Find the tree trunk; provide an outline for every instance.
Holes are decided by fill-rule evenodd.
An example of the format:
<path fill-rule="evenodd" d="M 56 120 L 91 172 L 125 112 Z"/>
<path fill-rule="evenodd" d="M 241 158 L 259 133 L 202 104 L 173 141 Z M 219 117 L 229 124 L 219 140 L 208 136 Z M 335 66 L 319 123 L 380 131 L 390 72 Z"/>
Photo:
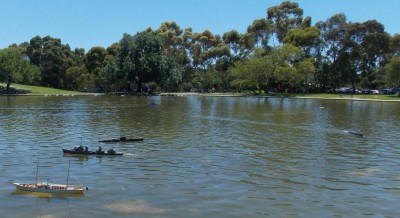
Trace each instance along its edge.
<path fill-rule="evenodd" d="M 351 81 L 352 85 L 352 94 L 356 94 L 355 81 L 353 80 Z"/>
<path fill-rule="evenodd" d="M 308 72 L 306 72 L 305 79 L 305 93 L 309 93 L 309 89 L 308 84 L 309 86 L 308 77 Z"/>
<path fill-rule="evenodd" d="M 142 83 L 140 80 L 137 85 L 137 90 L 136 91 L 137 93 L 141 93 L 142 91 Z"/>
<path fill-rule="evenodd" d="M 11 93 L 10 87 L 11 83 L 9 80 L 6 85 L 6 90 L 8 94 L 12 94 Z"/>

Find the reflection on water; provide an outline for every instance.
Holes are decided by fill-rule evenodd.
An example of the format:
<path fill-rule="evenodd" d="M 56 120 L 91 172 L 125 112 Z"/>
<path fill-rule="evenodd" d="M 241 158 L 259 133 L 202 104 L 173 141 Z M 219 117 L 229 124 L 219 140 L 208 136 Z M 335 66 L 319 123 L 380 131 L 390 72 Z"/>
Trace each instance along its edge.
<path fill-rule="evenodd" d="M 51 193 L 31 192 L 29 191 L 16 190 L 11 193 L 13 195 L 18 195 L 31 196 L 39 198 L 67 198 L 65 199 L 70 198 L 83 197 L 86 195 L 82 194 L 69 194 Z"/>
<path fill-rule="evenodd" d="M 168 210 L 160 208 L 153 208 L 149 206 L 149 203 L 143 200 L 138 200 L 134 201 L 125 201 L 112 203 L 105 205 L 104 206 L 104 207 L 117 213 L 136 214 L 161 214 Z"/>
<path fill-rule="evenodd" d="M 294 216 L 307 217 L 335 216 L 356 217 L 364 216 L 395 217 L 400 194 L 399 177 L 400 150 L 397 138 L 400 115 L 400 103 L 360 102 L 267 98 L 170 97 L 88 96 L 32 97 L 0 97 L 0 195 L 2 217 L 154 217 L 290 217 Z M 66 180 L 66 165 L 71 161 L 70 181 L 90 187 L 83 197 L 29 195 L 17 193 L 12 183 L 34 181 L 36 169 L 35 161 L 41 157 L 40 175 L 61 183 Z M 119 157 L 108 157 L 73 155 L 63 155 L 61 148 L 72 148 L 81 144 L 92 149 L 102 146 L 104 150 L 112 148 L 125 154 Z M 103 144 L 98 140 L 118 137 L 122 135 L 129 137 L 144 137 L 143 141 L 128 143 Z M 348 130 L 361 130 L 364 138 L 349 134 Z"/>

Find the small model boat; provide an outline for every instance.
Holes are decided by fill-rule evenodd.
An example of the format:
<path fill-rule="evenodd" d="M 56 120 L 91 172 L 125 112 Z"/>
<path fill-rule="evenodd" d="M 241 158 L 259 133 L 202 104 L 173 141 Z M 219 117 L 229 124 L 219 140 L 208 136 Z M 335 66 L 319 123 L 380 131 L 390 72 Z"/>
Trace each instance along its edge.
<path fill-rule="evenodd" d="M 88 188 L 83 186 L 77 185 L 72 185 L 68 184 L 69 177 L 70 171 L 70 161 L 69 163 L 67 180 L 67 184 L 55 184 L 47 182 L 38 182 L 38 178 L 39 160 L 38 161 L 37 165 L 36 178 L 36 182 L 34 183 L 13 183 L 16 187 L 16 189 L 24 191 L 35 192 L 47 193 L 64 194 L 84 194 L 85 190 L 88 190 Z"/>
<path fill-rule="evenodd" d="M 115 138 L 111 139 L 101 140 L 99 142 L 109 143 L 112 142 L 127 142 L 138 141 L 142 141 L 145 139 L 141 138 L 131 138 L 121 137 L 119 138 Z"/>
<path fill-rule="evenodd" d="M 86 146 L 84 147 L 81 145 L 72 149 L 62 149 L 63 153 L 66 154 L 85 155 L 101 155 L 118 156 L 123 155 L 123 153 L 117 152 L 113 149 L 112 148 L 107 150 L 108 151 L 103 151 L 101 147 L 95 151 L 89 151 L 87 147 Z"/>
<path fill-rule="evenodd" d="M 56 184 L 45 182 L 41 182 L 32 184 L 24 183 L 13 183 L 16 187 L 18 190 L 34 192 L 52 193 L 61 194 L 84 194 L 84 191 L 88 189 L 87 188 L 82 186 L 69 185 L 63 184 Z"/>
<path fill-rule="evenodd" d="M 364 134 L 360 131 L 359 130 L 357 131 L 348 131 L 348 133 L 361 137 L 363 137 Z"/>

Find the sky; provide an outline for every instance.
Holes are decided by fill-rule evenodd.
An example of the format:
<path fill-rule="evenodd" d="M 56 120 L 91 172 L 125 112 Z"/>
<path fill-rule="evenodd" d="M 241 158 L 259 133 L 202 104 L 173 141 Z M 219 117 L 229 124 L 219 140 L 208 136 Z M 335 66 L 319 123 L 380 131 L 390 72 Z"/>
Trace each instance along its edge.
<path fill-rule="evenodd" d="M 281 4 L 282 0 L 30 0 L 0 0 L 0 49 L 5 48 L 14 43 L 19 44 L 23 42 L 29 42 L 31 38 L 38 35 L 42 37 L 49 35 L 54 38 L 60 38 L 63 44 L 69 44 L 71 48 L 83 48 L 87 51 L 94 46 L 107 47 L 121 39 L 124 33 L 133 35 L 149 27 L 156 29 L 164 22 L 174 21 L 183 29 L 191 27 L 194 33 L 209 30 L 214 34 L 220 35 L 234 29 L 241 33 L 245 32 L 248 26 L 256 19 L 265 18 L 267 8 Z M 384 25 L 386 32 L 392 35 L 400 32 L 399 28 L 400 14 L 400 0 L 295 0 L 304 11 L 303 17 L 310 16 L 313 24 L 319 21 L 324 21 L 335 14 L 344 13 L 348 22 L 363 22 L 374 19 Z"/>

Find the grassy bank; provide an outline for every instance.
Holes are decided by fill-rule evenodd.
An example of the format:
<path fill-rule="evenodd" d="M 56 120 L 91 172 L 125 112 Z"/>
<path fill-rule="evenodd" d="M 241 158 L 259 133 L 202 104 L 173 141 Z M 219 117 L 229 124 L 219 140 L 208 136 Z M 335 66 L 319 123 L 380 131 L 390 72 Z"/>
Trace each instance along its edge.
<path fill-rule="evenodd" d="M 285 94 L 263 95 L 264 94 L 258 95 L 253 92 L 245 92 L 237 93 L 239 92 L 211 93 L 185 92 L 181 93 L 162 93 L 159 95 L 168 95 L 183 96 L 194 95 L 203 96 L 226 97 L 231 96 L 235 97 L 248 96 L 273 97 L 305 98 L 329 99 L 346 100 L 361 100 L 384 101 L 400 101 L 400 97 L 396 95 L 374 95 L 370 94 L 366 95 L 359 94 L 355 95 L 347 94 L 337 94 L 321 93 L 315 94 L 311 93 L 307 94 L 302 94 L 298 93 L 294 94 Z M 12 84 L 11 87 L 17 90 L 23 90 L 28 91 L 26 95 L 93 95 L 94 93 L 72 91 L 57 89 L 35 86 L 24 85 L 18 84 Z M 0 86 L 5 86 L 4 84 L 0 84 Z"/>
<path fill-rule="evenodd" d="M 12 84 L 11 87 L 12 88 L 16 90 L 20 90 L 24 93 L 28 93 L 25 95 L 84 95 L 91 94 L 93 93 L 88 93 L 73 91 L 57 89 L 44 87 L 34 86 L 25 85 L 17 84 Z M 0 86 L 6 87 L 5 86 L 5 84 L 0 84 Z"/>

